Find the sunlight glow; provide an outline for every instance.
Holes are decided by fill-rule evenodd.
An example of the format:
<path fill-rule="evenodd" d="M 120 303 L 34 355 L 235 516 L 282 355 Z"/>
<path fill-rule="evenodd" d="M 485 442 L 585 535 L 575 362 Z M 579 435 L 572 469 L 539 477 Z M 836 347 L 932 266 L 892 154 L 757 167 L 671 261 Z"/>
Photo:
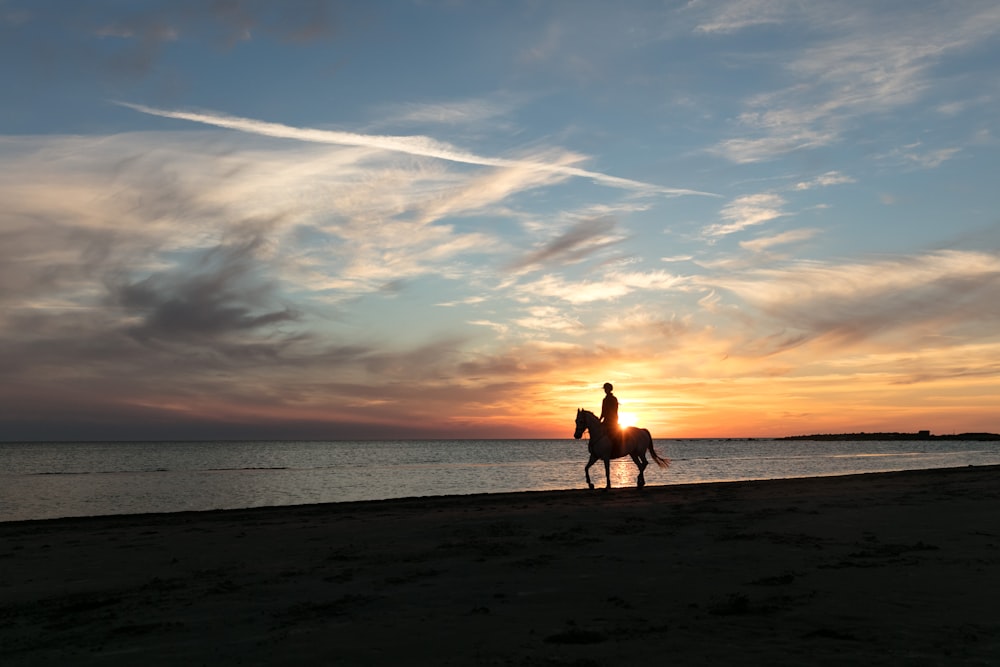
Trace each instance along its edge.
<path fill-rule="evenodd" d="M 635 413 L 625 412 L 619 412 L 619 425 L 624 428 L 637 425 L 637 419 Z"/>

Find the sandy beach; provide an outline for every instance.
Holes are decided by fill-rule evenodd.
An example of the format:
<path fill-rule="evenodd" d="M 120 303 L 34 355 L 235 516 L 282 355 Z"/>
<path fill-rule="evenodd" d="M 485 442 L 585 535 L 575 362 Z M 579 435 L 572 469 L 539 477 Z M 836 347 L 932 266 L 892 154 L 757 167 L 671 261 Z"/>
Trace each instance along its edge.
<path fill-rule="evenodd" d="M 443 497 L 228 511 L 86 518 L 0 524 L 0 665 L 458 665 L 756 664 L 1000 665 L 1000 467 L 979 467 L 824 478 L 624 489 Z"/>

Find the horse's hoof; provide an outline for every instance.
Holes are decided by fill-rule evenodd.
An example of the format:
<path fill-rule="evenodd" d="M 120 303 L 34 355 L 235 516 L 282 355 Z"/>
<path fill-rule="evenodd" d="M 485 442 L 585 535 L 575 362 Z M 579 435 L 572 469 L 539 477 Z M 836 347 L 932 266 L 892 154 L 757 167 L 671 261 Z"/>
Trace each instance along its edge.
<path fill-rule="evenodd" d="M 588 485 L 591 490 L 593 490 L 595 487 L 593 483 L 591 483 Z"/>

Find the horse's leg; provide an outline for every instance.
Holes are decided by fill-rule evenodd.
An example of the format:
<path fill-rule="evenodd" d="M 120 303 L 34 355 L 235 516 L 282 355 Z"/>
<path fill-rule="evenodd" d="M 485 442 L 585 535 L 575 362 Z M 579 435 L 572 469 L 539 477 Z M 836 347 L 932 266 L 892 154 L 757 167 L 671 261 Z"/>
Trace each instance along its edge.
<path fill-rule="evenodd" d="M 645 485 L 644 474 L 644 468 L 648 465 L 645 461 L 641 460 L 641 456 L 634 453 L 630 455 L 633 461 L 636 465 L 639 471 L 637 482 L 637 487 L 641 488 Z"/>
<path fill-rule="evenodd" d="M 606 489 L 611 489 L 610 474 L 610 458 L 603 458 L 606 475 Z"/>
<path fill-rule="evenodd" d="M 639 460 L 638 464 L 640 469 L 639 478 L 639 486 L 640 488 L 645 485 L 644 474 L 644 470 L 648 465 L 648 460 L 646 454 L 648 448 L 651 444 L 651 438 L 648 438 L 648 432 L 645 432 L 647 439 L 637 446 L 637 456 Z"/>
<path fill-rule="evenodd" d="M 597 461 L 597 457 L 591 452 L 590 458 L 588 462 L 585 467 L 585 473 L 586 481 L 590 489 L 595 489 L 594 485 L 591 480 L 589 473 L 589 468 Z"/>

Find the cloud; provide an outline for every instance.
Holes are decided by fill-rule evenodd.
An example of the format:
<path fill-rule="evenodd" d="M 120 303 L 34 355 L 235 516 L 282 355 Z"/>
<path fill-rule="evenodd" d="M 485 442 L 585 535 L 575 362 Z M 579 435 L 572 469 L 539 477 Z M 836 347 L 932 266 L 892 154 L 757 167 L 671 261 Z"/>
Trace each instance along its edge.
<path fill-rule="evenodd" d="M 469 320 L 468 324 L 476 326 L 488 327 L 494 331 L 496 335 L 502 338 L 508 335 L 510 331 L 510 326 L 509 324 L 488 320 L 480 319 L 482 320 Z"/>
<path fill-rule="evenodd" d="M 264 278 L 253 254 L 260 245 L 258 238 L 240 244 L 215 247 L 169 271 L 161 271 L 138 280 L 123 280 L 111 286 L 109 300 L 137 321 L 128 326 L 129 334 L 143 342 L 171 344 L 205 345 L 230 354 L 243 353 L 251 348 L 256 355 L 263 349 L 257 340 L 246 340 L 259 334 L 272 341 L 281 324 L 297 322 L 299 315 L 288 306 L 274 308 L 276 286 Z M 269 342 L 268 346 L 272 351 L 278 348 Z"/>
<path fill-rule="evenodd" d="M 677 341 L 690 333 L 692 329 L 692 319 L 690 315 L 681 317 L 674 314 L 667 318 L 662 317 L 658 312 L 646 307 L 639 306 L 623 311 L 617 311 L 608 317 L 601 320 L 600 329 L 613 332 L 620 334 L 651 333 L 655 335 L 657 344 L 661 345 L 665 342 L 676 345 Z"/>
<path fill-rule="evenodd" d="M 764 22 L 793 24 L 828 35 L 792 56 L 782 53 L 782 61 L 773 61 L 788 80 L 787 86 L 748 98 L 738 120 L 747 135 L 720 141 L 711 150 L 737 163 L 756 162 L 794 151 L 832 145 L 861 117 L 889 112 L 919 101 L 936 83 L 938 65 L 1000 34 L 1000 8 L 993 3 L 951 3 L 945 9 L 935 4 L 925 8 L 916 3 L 906 8 L 881 11 L 877 5 L 853 4 L 847 8 L 779 2 L 724 3 L 703 25 L 713 27 L 709 32 L 730 33 Z"/>
<path fill-rule="evenodd" d="M 613 218 L 604 216 L 584 219 L 576 223 L 569 229 L 546 243 L 540 248 L 511 264 L 512 269 L 520 269 L 555 263 L 560 264 L 577 262 L 594 253 L 617 243 L 620 239 L 612 234 L 617 224 Z"/>
<path fill-rule="evenodd" d="M 696 26 L 696 32 L 726 34 L 764 25 L 781 24 L 790 21 L 790 13 L 796 9 L 796 3 L 791 3 L 786 0 L 740 0 L 733 2 L 713 3 L 715 11 Z M 690 2 L 689 8 L 701 6 L 701 2 Z"/>
<path fill-rule="evenodd" d="M 462 179 L 459 185 L 439 191 L 418 206 L 420 218 L 426 222 L 460 213 L 469 213 L 481 210 L 493 205 L 517 193 L 560 183 L 568 179 L 570 175 L 552 171 L 540 171 L 533 166 L 517 164 L 483 171 Z M 570 154 L 557 155 L 549 153 L 544 156 L 554 163 L 575 161 L 576 157 Z"/>
<path fill-rule="evenodd" d="M 500 121 L 523 103 L 519 96 L 507 94 L 485 98 L 423 103 L 412 102 L 399 105 L 385 110 L 385 117 L 380 124 L 438 124 L 451 126 L 458 125 L 477 126 L 487 121 Z"/>
<path fill-rule="evenodd" d="M 798 182 L 794 187 L 795 190 L 808 190 L 820 187 L 828 187 L 836 185 L 847 184 L 856 182 L 856 179 L 836 171 L 829 171 L 808 181 Z"/>
<path fill-rule="evenodd" d="M 726 158 L 740 164 L 758 162 L 771 159 L 775 156 L 800 150 L 823 147 L 834 143 L 838 134 L 831 130 L 819 130 L 807 128 L 791 128 L 784 131 L 772 130 L 770 136 L 755 138 L 740 138 L 724 140 L 709 149 L 709 152 Z"/>
<path fill-rule="evenodd" d="M 200 113 L 164 110 L 120 101 L 118 104 L 146 114 L 200 123 L 264 136 L 310 142 L 364 147 L 473 165 L 495 167 L 514 167 L 589 179 L 606 186 L 669 196 L 694 195 L 713 196 L 709 193 L 661 186 L 590 171 L 557 163 L 478 156 L 446 143 L 422 136 L 369 135 L 339 131 L 292 127 L 282 124 L 208 112 Z"/>
<path fill-rule="evenodd" d="M 821 232 L 817 229 L 801 229 L 788 231 L 778 234 L 740 242 L 740 247 L 755 253 L 760 253 L 771 249 L 776 246 L 799 242 L 811 239 Z"/>
<path fill-rule="evenodd" d="M 411 219 L 427 181 L 459 188 L 463 175 L 386 163 L 385 153 L 356 148 L 304 146 L 261 147 L 261 140 L 206 140 L 205 133 L 174 132 L 85 137 L 50 136 L 0 139 L 0 200 L 0 338 L 19 366 L 18 383 L 33 374 L 39 383 L 68 373 L 87 378 L 93 372 L 139 390 L 145 376 L 161 376 L 165 393 L 172 378 L 186 371 L 199 375 L 210 367 L 243 368 L 248 378 L 279 361 L 285 372 L 309 358 L 319 367 L 358 367 L 358 359 L 376 354 L 369 335 L 361 335 L 363 354 L 350 341 L 360 336 L 339 321 L 343 314 L 330 304 L 375 293 L 388 282 L 429 275 L 445 279 L 459 275 L 459 267 L 449 265 L 457 257 L 497 251 L 494 236 Z M 346 340 L 329 353 L 318 349 L 322 341 Z M 475 270 L 460 273 L 465 280 L 472 281 Z"/>
<path fill-rule="evenodd" d="M 578 319 L 565 315 L 560 309 L 549 306 L 537 306 L 529 309 L 528 316 L 515 319 L 514 323 L 523 328 L 529 330 L 555 331 L 572 334 L 580 334 L 584 332 L 583 326 Z"/>
<path fill-rule="evenodd" d="M 877 157 L 888 162 L 901 165 L 913 166 L 926 169 L 934 169 L 959 154 L 962 150 L 954 147 L 931 150 L 921 150 L 922 142 L 916 142 L 911 144 L 898 148 Z"/>
<path fill-rule="evenodd" d="M 913 154 L 905 156 L 910 160 L 925 168 L 935 168 L 952 158 L 960 152 L 960 148 L 944 148 L 921 154 Z"/>
<path fill-rule="evenodd" d="M 518 293 L 526 297 L 539 298 L 554 298 L 574 304 L 581 304 L 614 299 L 628 294 L 632 291 L 631 287 L 617 281 L 573 281 L 554 275 L 545 275 L 535 280 L 519 285 L 517 289 Z"/>
<path fill-rule="evenodd" d="M 50 136 L 0 140 L 6 168 L 0 172 L 0 197 L 7 203 L 0 215 L 0 232 L 8 241 L 0 246 L 1 300 L 5 289 L 22 302 L 44 296 L 49 303 L 89 289 L 93 300 L 94 286 L 106 270 L 153 271 L 163 268 L 163 254 L 209 249 L 235 234 L 261 233 L 261 249 L 298 298 L 323 298 L 327 303 L 377 291 L 386 283 L 429 274 L 454 278 L 462 270 L 457 259 L 509 252 L 509 245 L 487 225 L 449 225 L 448 220 L 463 215 L 466 222 L 480 214 L 509 219 L 516 214 L 491 206 L 527 190 L 556 182 L 564 177 L 515 168 L 468 171 L 449 170 L 446 162 L 416 165 L 394 153 L 361 148 L 306 144 L 275 145 L 250 135 L 208 138 L 203 131 L 83 137 Z"/>
<path fill-rule="evenodd" d="M 782 269 L 762 269 L 725 277 L 700 278 L 696 281 L 729 291 L 771 321 L 766 330 L 781 333 L 762 340 L 774 351 L 822 340 L 834 346 L 850 346 L 881 337 L 917 347 L 924 345 L 923 339 L 939 339 L 951 335 L 955 344 L 965 335 L 992 337 L 1000 318 L 995 296 L 1000 288 L 1000 256 L 986 252 L 943 250 L 911 257 L 889 257 L 867 263 L 841 264 L 813 261 L 797 261 Z"/>
<path fill-rule="evenodd" d="M 616 299 L 640 290 L 666 291 L 683 288 L 687 283 L 686 278 L 664 271 L 633 272 L 617 271 L 609 271 L 602 276 L 600 280 L 582 280 L 576 281 L 553 275 L 546 275 L 518 286 L 517 293 L 526 296 L 560 300 L 573 304 L 583 304 Z"/>
<path fill-rule="evenodd" d="M 747 195 L 738 197 L 724 207 L 719 215 L 727 222 L 710 225 L 705 228 L 703 234 L 708 237 L 719 237 L 739 232 L 749 227 L 759 225 L 787 214 L 780 209 L 786 202 L 781 196 L 774 193 L 759 193 L 761 194 Z"/>

